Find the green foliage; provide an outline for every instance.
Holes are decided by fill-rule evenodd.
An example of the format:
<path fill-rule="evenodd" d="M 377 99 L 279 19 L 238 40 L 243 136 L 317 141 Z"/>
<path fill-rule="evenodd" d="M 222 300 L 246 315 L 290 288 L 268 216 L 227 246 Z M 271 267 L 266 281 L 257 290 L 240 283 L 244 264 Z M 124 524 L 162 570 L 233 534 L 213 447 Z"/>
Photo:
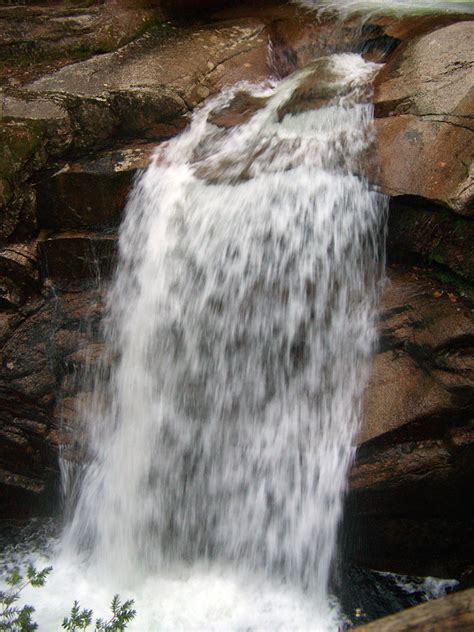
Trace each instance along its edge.
<path fill-rule="evenodd" d="M 18 567 L 14 569 L 4 578 L 9 590 L 0 592 L 0 632 L 30 632 L 39 628 L 32 618 L 35 609 L 29 605 L 21 607 L 17 604 L 22 590 L 29 585 L 36 588 L 44 586 L 52 567 L 47 567 L 38 572 L 33 565 L 29 565 L 23 575 Z M 137 612 L 133 609 L 134 600 L 128 600 L 122 603 L 118 595 L 115 595 L 110 606 L 112 616 L 107 620 L 97 619 L 95 623 L 94 632 L 123 632 L 134 618 Z M 93 611 L 88 609 L 81 609 L 79 602 L 75 601 L 68 616 L 63 619 L 62 628 L 68 632 L 77 632 L 88 629 L 93 623 Z"/>
<path fill-rule="evenodd" d="M 97 619 L 95 623 L 95 632 L 121 632 L 126 629 L 128 623 L 135 617 L 136 611 L 132 608 L 133 604 L 133 600 L 127 600 L 122 604 L 118 595 L 115 595 L 110 606 L 112 617 L 108 620 Z M 81 630 L 86 630 L 92 623 L 93 611 L 85 609 L 81 610 L 79 602 L 75 601 L 69 617 L 65 617 L 62 624 L 62 628 L 68 632 L 75 632 Z"/>
<path fill-rule="evenodd" d="M 26 577 L 23 576 L 18 568 L 14 568 L 4 580 L 10 590 L 6 591 L 0 591 L 0 632 L 29 632 L 38 628 L 37 624 L 32 619 L 32 615 L 34 611 L 34 607 L 27 605 L 21 607 L 17 605 L 22 590 L 28 585 L 35 587 L 39 587 L 44 586 L 46 579 L 52 568 L 48 567 L 39 572 L 30 564 L 26 570 Z"/>

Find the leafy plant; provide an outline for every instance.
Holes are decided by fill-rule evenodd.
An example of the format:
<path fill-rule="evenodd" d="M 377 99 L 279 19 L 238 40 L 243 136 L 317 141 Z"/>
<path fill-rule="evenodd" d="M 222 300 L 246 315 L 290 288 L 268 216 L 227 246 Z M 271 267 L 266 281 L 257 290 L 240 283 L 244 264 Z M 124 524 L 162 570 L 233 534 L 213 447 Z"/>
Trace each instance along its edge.
<path fill-rule="evenodd" d="M 0 591 L 0 632 L 30 632 L 39 628 L 32 618 L 35 609 L 29 605 L 19 606 L 17 602 L 23 589 L 29 585 L 33 587 L 43 587 L 53 567 L 47 567 L 38 572 L 33 565 L 29 565 L 24 576 L 17 567 L 5 578 L 5 582 L 10 589 L 6 591 Z M 122 603 L 118 595 L 115 595 L 110 606 L 112 616 L 108 620 L 96 619 L 95 623 L 94 632 L 123 632 L 127 627 L 128 623 L 134 619 L 136 612 L 133 608 L 134 600 L 128 600 Z M 89 629 L 93 621 L 93 611 L 89 609 L 81 609 L 79 602 L 75 601 L 68 616 L 63 619 L 62 628 L 68 632 L 77 632 Z"/>
<path fill-rule="evenodd" d="M 118 595 L 115 595 L 110 606 L 112 613 L 112 617 L 108 620 L 97 619 L 95 623 L 95 632 L 121 632 L 126 629 L 127 625 L 135 616 L 136 612 L 132 607 L 134 603 L 133 600 L 127 600 L 122 604 Z M 85 609 L 80 610 L 79 602 L 75 601 L 69 617 L 64 618 L 62 628 L 68 632 L 75 632 L 79 630 L 86 630 L 92 622 L 93 611 Z"/>
<path fill-rule="evenodd" d="M 5 582 L 9 587 L 9 591 L 0 591 L 0 631 L 5 632 L 29 632 L 38 628 L 37 624 L 33 622 L 32 617 L 34 610 L 33 606 L 26 605 L 20 608 L 17 604 L 22 590 L 27 586 L 40 587 L 44 586 L 47 577 L 53 567 L 48 567 L 38 572 L 32 565 L 28 565 L 25 578 L 17 567 L 6 577 Z"/>

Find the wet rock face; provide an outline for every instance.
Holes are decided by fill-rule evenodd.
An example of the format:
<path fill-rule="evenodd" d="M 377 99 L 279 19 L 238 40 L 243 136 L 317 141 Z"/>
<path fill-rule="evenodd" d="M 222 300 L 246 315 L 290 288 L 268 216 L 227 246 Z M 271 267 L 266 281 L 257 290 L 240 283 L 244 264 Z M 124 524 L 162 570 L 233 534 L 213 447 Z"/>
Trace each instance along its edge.
<path fill-rule="evenodd" d="M 0 403 L 0 500 L 3 516 L 21 517 L 50 510 L 56 496 L 58 477 L 59 420 L 54 413 L 56 402 L 77 388 L 77 379 L 84 361 L 79 352 L 86 354 L 86 348 L 100 340 L 99 323 L 103 309 L 101 294 L 95 291 L 83 291 L 79 293 L 56 294 L 34 299 L 15 312 L 5 312 L 0 315 Z"/>
<path fill-rule="evenodd" d="M 462 299 L 457 293 L 448 291 L 438 282 L 426 276 L 421 269 L 406 271 L 396 268 L 391 270 L 384 294 L 379 321 L 380 341 L 365 402 L 364 421 L 359 437 L 360 444 L 419 420 L 430 418 L 454 418 L 474 412 L 469 405 L 469 393 L 474 394 L 474 366 L 470 360 L 474 335 L 472 304 Z"/>
<path fill-rule="evenodd" d="M 351 472 L 347 514 L 349 525 L 347 529 L 352 548 L 351 555 L 361 563 L 382 570 L 439 576 L 457 576 L 463 571 L 474 553 L 471 549 L 472 537 L 471 508 L 465 503 L 474 473 L 474 433 L 471 421 L 474 410 L 474 367 L 473 356 L 474 328 L 472 305 L 428 277 L 420 270 L 395 270 L 391 271 L 380 314 L 380 351 L 374 359 L 372 376 L 366 394 L 357 460 Z"/>

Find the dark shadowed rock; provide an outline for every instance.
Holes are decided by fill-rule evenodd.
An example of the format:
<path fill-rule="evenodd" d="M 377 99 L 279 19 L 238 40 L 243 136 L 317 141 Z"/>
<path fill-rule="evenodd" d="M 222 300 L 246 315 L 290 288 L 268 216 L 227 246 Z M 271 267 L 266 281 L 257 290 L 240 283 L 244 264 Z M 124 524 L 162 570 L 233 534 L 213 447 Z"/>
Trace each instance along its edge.
<path fill-rule="evenodd" d="M 157 143 L 147 145 L 137 145 L 100 153 L 94 157 L 66 163 L 61 169 L 45 180 L 38 187 L 38 216 L 40 225 L 45 228 L 59 230 L 90 228 L 94 229 L 115 227 L 119 224 L 129 191 L 134 178 L 138 171 L 146 168 Z"/>
<path fill-rule="evenodd" d="M 117 246 L 117 234 L 112 234 L 81 231 L 71 231 L 58 233 L 46 238 L 40 238 L 38 242 L 39 253 L 43 277 L 49 279 L 57 286 L 62 288 L 81 287 L 84 283 L 97 282 L 101 278 L 110 276 L 115 265 Z"/>
<path fill-rule="evenodd" d="M 448 210 L 434 205 L 426 206 L 421 199 L 400 197 L 392 200 L 390 207 L 388 239 L 388 250 L 391 257 L 399 260 L 411 255 L 416 255 L 422 258 L 430 264 L 435 263 L 449 269 L 456 274 L 470 282 L 474 283 L 474 222 L 469 218 L 465 218 L 454 214 Z"/>

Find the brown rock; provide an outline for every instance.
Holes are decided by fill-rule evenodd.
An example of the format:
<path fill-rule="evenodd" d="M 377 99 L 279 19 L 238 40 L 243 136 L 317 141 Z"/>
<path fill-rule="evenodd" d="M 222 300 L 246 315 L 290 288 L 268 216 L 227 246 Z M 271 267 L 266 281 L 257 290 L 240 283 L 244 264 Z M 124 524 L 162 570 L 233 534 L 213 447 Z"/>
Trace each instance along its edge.
<path fill-rule="evenodd" d="M 39 6 L 24 6 L 0 7 L 0 59 L 7 59 L 14 63 L 28 57 L 30 62 L 38 63 L 44 60 L 65 59 L 69 61 L 78 57 L 90 56 L 94 53 L 113 50 L 123 45 L 141 33 L 148 23 L 157 20 L 161 14 L 151 2 L 128 2 L 113 0 L 107 0 L 103 2 L 87 2 L 85 6 L 74 6 L 70 3 L 59 2 L 43 3 Z"/>
<path fill-rule="evenodd" d="M 381 351 L 375 358 L 372 375 L 366 392 L 363 421 L 359 436 L 361 443 L 393 431 L 411 423 L 436 418 L 448 419 L 463 411 L 466 404 L 463 392 L 474 392 L 474 376 L 468 369 L 468 357 L 463 354 L 460 371 L 458 355 L 464 348 L 464 354 L 471 354 L 471 342 L 474 336 L 474 326 L 470 306 L 451 301 L 447 293 L 442 292 L 440 299 L 435 296 L 440 284 L 421 275 L 392 270 L 381 307 L 382 311 L 380 319 Z M 455 381 L 450 381 L 454 373 Z"/>
<path fill-rule="evenodd" d="M 77 376 L 84 362 L 80 355 L 92 357 L 95 349 L 97 354 L 100 346 L 99 324 L 103 310 L 102 294 L 96 291 L 52 295 L 49 299 L 34 300 L 21 307 L 18 314 L 1 315 L 6 318 L 0 360 L 0 512 L 2 517 L 25 516 L 49 510 L 55 498 L 58 481 L 57 450 L 60 442 L 59 427 L 60 420 L 55 414 L 55 404 L 65 398 L 74 396 L 78 386 Z M 68 393 L 65 387 L 66 383 L 75 389 Z"/>
<path fill-rule="evenodd" d="M 120 51 L 95 57 L 87 61 L 69 66 L 50 76 L 37 81 L 27 87 L 28 91 L 43 96 L 56 94 L 83 100 L 95 101 L 100 110 L 110 108 L 121 116 L 123 125 L 136 126 L 135 117 L 146 114 L 147 124 L 174 118 L 217 91 L 225 84 L 233 83 L 237 79 L 261 79 L 267 75 L 266 50 L 267 41 L 263 34 L 264 25 L 257 20 L 247 19 L 234 24 L 228 23 L 211 26 L 203 26 L 189 30 L 178 29 L 175 36 L 172 31 L 167 39 L 158 34 L 148 35 L 124 47 Z M 126 120 L 124 115 L 132 113 L 128 106 L 134 108 L 132 120 Z M 257 56 L 251 61 L 254 51 Z"/>
<path fill-rule="evenodd" d="M 359 436 L 359 442 L 365 442 L 385 432 L 389 432 L 419 419 L 450 413 L 451 397 L 448 391 L 431 375 L 422 370 L 410 355 L 402 351 L 388 352 L 376 355 L 373 365 L 373 373 L 366 394 L 364 402 L 364 420 Z"/>
<path fill-rule="evenodd" d="M 416 195 L 448 206 L 458 213 L 468 215 L 474 214 L 473 195 L 473 178 L 471 163 L 474 149 L 472 115 L 474 101 L 473 80 L 474 21 L 465 21 L 449 25 L 414 39 L 395 53 L 380 73 L 376 81 L 374 98 L 377 123 L 378 144 L 381 170 L 378 178 L 382 188 L 391 195 Z"/>
<path fill-rule="evenodd" d="M 350 475 L 346 531 L 352 547 L 351 554 L 358 563 L 377 569 L 411 574 L 453 577 L 462 572 L 474 552 L 466 542 L 472 542 L 471 508 L 465 502 L 474 474 L 474 432 L 471 421 L 474 410 L 474 378 L 472 346 L 474 326 L 470 304 L 458 297 L 455 303 L 438 282 L 428 278 L 418 270 L 407 272 L 392 269 L 382 304 L 380 320 L 381 352 L 375 357 L 372 375 L 365 395 L 363 421 L 359 436 L 360 447 Z"/>
<path fill-rule="evenodd" d="M 375 123 L 380 172 L 378 181 L 383 191 L 394 197 L 405 195 L 418 196 L 437 204 L 442 204 L 461 214 L 470 215 L 472 211 L 472 176 L 469 165 L 474 151 L 474 132 L 464 127 L 462 123 L 457 124 L 438 118 L 423 117 L 407 114 L 378 119 Z"/>
<path fill-rule="evenodd" d="M 26 297 L 32 293 L 38 287 L 38 270 L 36 256 L 36 243 L 30 242 L 31 243 L 14 244 L 0 249 L 0 304 L 7 307 L 17 306 L 24 301 Z"/>
<path fill-rule="evenodd" d="M 440 599 L 436 599 L 393 615 L 375 621 L 369 624 L 356 628 L 362 632 L 406 632 L 410 631 L 423 632 L 433 632 L 437 630 L 445 632 L 470 632 L 474 626 L 474 588 L 465 591 L 456 593 Z"/>

